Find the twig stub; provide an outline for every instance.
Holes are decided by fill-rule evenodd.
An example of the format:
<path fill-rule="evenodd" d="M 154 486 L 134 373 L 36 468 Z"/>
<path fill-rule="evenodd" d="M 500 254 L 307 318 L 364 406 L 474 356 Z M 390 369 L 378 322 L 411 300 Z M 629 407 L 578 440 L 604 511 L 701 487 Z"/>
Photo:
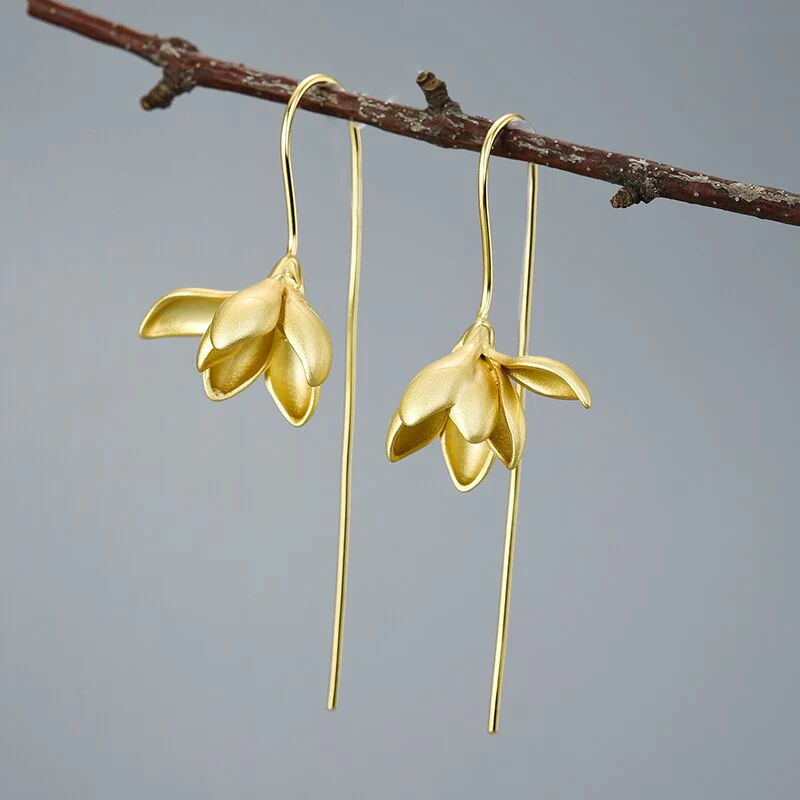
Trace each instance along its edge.
<path fill-rule="evenodd" d="M 450 97 L 448 91 L 446 83 L 431 72 L 427 71 L 423 71 L 418 74 L 416 81 L 425 96 L 428 111 L 432 113 L 440 113 L 447 110 L 460 111 L 460 105 Z"/>
<path fill-rule="evenodd" d="M 626 185 L 619 189 L 610 200 L 610 204 L 615 208 L 622 209 L 627 208 L 639 203 L 650 203 L 657 195 L 654 190 L 646 190 L 634 185 Z"/>
<path fill-rule="evenodd" d="M 163 67 L 164 77 L 144 96 L 139 100 L 143 110 L 165 109 L 169 107 L 175 97 L 191 90 L 196 84 L 193 71 L 186 63 L 186 58 L 191 54 L 200 52 L 198 47 L 192 43 L 180 37 L 170 37 L 161 41 L 156 38 L 152 43 L 153 53 L 150 58 L 153 63 Z"/>
<path fill-rule="evenodd" d="M 166 66 L 164 70 L 164 77 L 145 95 L 140 100 L 140 105 L 144 110 L 165 109 L 169 107 L 175 97 L 191 90 L 196 84 L 192 71 L 187 69 L 181 70 L 173 70 Z"/>

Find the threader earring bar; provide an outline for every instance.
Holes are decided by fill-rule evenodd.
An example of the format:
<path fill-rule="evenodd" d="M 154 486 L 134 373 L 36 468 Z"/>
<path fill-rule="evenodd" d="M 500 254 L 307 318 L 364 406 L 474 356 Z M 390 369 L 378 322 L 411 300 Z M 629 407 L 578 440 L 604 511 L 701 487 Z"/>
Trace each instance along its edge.
<path fill-rule="evenodd" d="M 500 704 L 506 651 L 511 584 L 520 491 L 521 468 L 520 464 L 510 471 L 498 617 L 488 724 L 488 732 L 493 735 L 498 729 Z M 482 243 L 484 282 L 479 317 L 487 319 L 491 302 L 493 275 L 493 257 L 488 205 L 488 172 L 491 150 L 498 135 L 511 122 L 525 119 L 519 115 L 507 114 L 497 119 L 489 129 L 480 152 L 478 201 Z M 527 218 L 518 333 L 518 357 L 526 355 L 529 343 L 538 198 L 538 165 L 530 163 L 528 167 L 527 196 Z M 525 394 L 522 386 L 518 385 L 514 387 L 524 410 Z"/>
<path fill-rule="evenodd" d="M 340 685 L 350 529 L 353 434 L 353 425 L 355 406 L 357 315 L 360 280 L 362 229 L 362 150 L 360 129 L 355 123 L 349 122 L 351 153 L 351 228 L 349 280 L 347 310 L 344 415 L 342 444 L 339 525 L 336 588 L 327 708 L 334 711 L 338 702 Z M 281 129 L 280 147 L 288 226 L 287 256 L 297 255 L 298 233 L 296 199 L 291 159 L 290 136 L 293 118 L 303 96 L 311 88 L 320 84 L 331 84 L 342 89 L 341 83 L 328 75 L 314 74 L 299 83 L 288 102 Z"/>

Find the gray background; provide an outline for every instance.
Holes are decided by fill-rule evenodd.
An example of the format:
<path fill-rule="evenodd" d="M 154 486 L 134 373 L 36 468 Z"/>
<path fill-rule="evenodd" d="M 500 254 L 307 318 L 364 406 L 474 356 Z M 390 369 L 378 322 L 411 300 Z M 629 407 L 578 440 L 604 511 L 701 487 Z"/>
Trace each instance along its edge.
<path fill-rule="evenodd" d="M 543 169 L 532 351 L 564 360 L 583 374 L 595 397 L 594 408 L 531 398 L 501 735 L 485 734 L 507 478 L 501 467 L 467 497 L 453 490 L 436 446 L 393 466 L 383 456 L 385 429 L 407 381 L 425 364 L 445 353 L 468 325 L 479 299 L 480 257 L 475 195 L 476 157 L 365 130 L 365 228 L 351 572 L 341 706 L 334 715 L 324 711 L 333 598 L 348 233 L 348 149 L 343 123 L 300 113 L 293 138 L 308 296 L 328 325 L 338 354 L 317 415 L 300 432 L 285 424 L 260 384 L 223 405 L 205 400 L 190 340 L 138 341 L 136 327 L 153 300 L 177 286 L 238 288 L 257 281 L 282 253 L 286 234 L 277 146 L 281 106 L 200 89 L 165 112 L 144 114 L 137 101 L 159 74 L 139 60 L 25 18 L 18 3 L 3 9 L 0 55 L 2 457 L 0 568 L 0 787 L 1 798 L 481 798 L 797 798 L 800 785 L 797 480 L 798 476 L 798 229 L 665 201 L 619 213 L 607 204 L 614 187 Z M 418 105 L 417 69 L 441 73 L 464 108 L 489 116 L 517 110 L 550 135 L 748 180 L 799 189 L 797 2 L 630 2 L 498 3 L 489 10 L 459 2 L 106 2 L 83 0 L 93 10 L 141 29 L 185 36 L 212 54 L 298 77 L 324 69 L 353 89 Z M 493 216 L 498 274 L 493 316 L 502 348 L 513 349 L 523 225 L 524 168 L 493 161 Z"/>

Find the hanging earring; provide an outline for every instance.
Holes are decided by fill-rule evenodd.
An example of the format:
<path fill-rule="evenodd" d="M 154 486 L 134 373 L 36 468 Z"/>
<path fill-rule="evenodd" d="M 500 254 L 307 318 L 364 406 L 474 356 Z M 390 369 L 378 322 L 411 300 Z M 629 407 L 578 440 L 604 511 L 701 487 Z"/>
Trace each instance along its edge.
<path fill-rule="evenodd" d="M 263 375 L 266 386 L 283 416 L 294 426 L 304 426 L 316 409 L 322 384 L 330 372 L 332 357 L 331 339 L 323 323 L 306 300 L 302 270 L 297 257 L 298 224 L 290 145 L 291 126 L 299 103 L 307 90 L 321 83 L 342 87 L 333 77 L 315 73 L 299 83 L 289 99 L 281 127 L 280 148 L 288 227 L 287 251 L 266 279 L 238 292 L 185 288 L 165 295 L 153 305 L 140 326 L 139 335 L 145 339 L 172 336 L 201 336 L 196 363 L 208 398 L 219 402 L 238 394 Z M 328 701 L 330 711 L 336 707 L 339 690 L 350 527 L 350 498 L 355 388 L 357 313 L 360 273 L 362 214 L 362 163 L 360 130 L 350 122 L 352 199 L 351 206 L 351 248 L 347 316 L 344 414 L 336 593 Z"/>
<path fill-rule="evenodd" d="M 520 463 L 526 439 L 523 387 L 546 397 L 579 401 L 588 409 L 592 400 L 586 384 L 569 366 L 546 357 L 526 355 L 529 335 L 538 188 L 538 167 L 529 163 L 528 192 L 528 211 L 517 357 L 505 355 L 494 349 L 494 330 L 488 320 L 492 296 L 493 262 L 491 233 L 488 210 L 488 168 L 492 147 L 499 133 L 512 121 L 524 119 L 511 113 L 494 122 L 485 136 L 479 159 L 478 202 L 483 258 L 483 293 L 476 319 L 456 344 L 450 354 L 426 367 L 411 381 L 390 424 L 386 446 L 389 461 L 398 461 L 440 438 L 445 462 L 455 487 L 464 493 L 476 487 L 485 477 L 497 456 L 510 472 L 501 586 L 488 729 L 491 734 L 497 731 L 505 656 L 511 579 L 520 484 Z"/>

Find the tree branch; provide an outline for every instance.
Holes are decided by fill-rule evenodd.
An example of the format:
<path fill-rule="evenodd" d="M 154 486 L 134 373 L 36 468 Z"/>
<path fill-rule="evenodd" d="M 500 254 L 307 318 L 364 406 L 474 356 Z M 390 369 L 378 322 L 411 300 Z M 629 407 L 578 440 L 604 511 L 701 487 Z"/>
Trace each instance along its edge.
<path fill-rule="evenodd" d="M 661 197 L 800 226 L 800 195 L 783 190 L 717 177 L 632 156 L 566 142 L 512 127 L 498 137 L 493 153 L 502 157 L 535 163 L 622 186 L 610 201 L 615 208 L 624 208 Z M 144 109 L 167 108 L 175 97 L 199 86 L 233 92 L 286 104 L 298 81 L 290 78 L 257 70 L 242 65 L 212 58 L 181 38 L 149 35 L 53 0 L 28 0 L 29 15 L 134 54 L 163 69 L 163 79 L 140 100 Z M 479 151 L 491 120 L 466 114 L 448 94 L 446 84 L 431 73 L 423 72 L 416 79 L 426 98 L 427 108 L 419 109 L 325 86 L 314 87 L 303 99 L 300 106 L 309 111 L 338 117 L 447 148 Z"/>

